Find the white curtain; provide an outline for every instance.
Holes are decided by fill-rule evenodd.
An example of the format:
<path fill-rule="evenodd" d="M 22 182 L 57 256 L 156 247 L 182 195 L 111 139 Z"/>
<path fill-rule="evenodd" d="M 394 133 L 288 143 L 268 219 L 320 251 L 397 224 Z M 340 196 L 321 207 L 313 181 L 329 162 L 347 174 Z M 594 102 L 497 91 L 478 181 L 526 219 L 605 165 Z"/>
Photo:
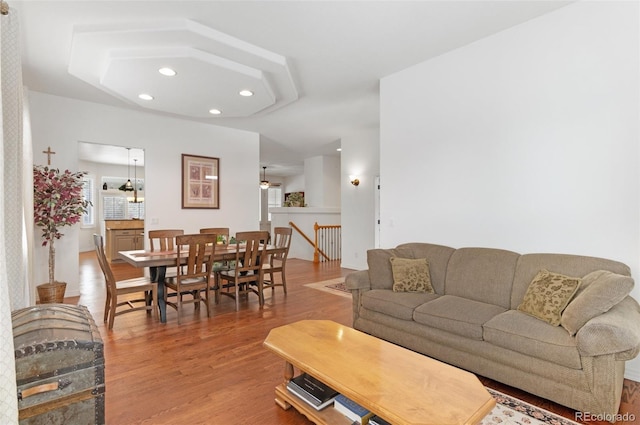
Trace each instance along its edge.
<path fill-rule="evenodd" d="M 33 228 L 32 211 L 32 168 L 31 141 L 24 138 L 24 125 L 29 121 L 24 119 L 22 72 L 20 58 L 18 18 L 15 9 L 11 9 L 8 15 L 0 15 L 0 136 L 3 148 L 0 152 L 2 159 L 2 171 L 0 181 L 0 244 L 0 337 L 2 341 L 0 345 L 0 424 L 18 424 L 17 393 L 11 311 L 30 304 L 29 272 L 30 246 L 32 246 L 32 231 L 26 231 Z"/>

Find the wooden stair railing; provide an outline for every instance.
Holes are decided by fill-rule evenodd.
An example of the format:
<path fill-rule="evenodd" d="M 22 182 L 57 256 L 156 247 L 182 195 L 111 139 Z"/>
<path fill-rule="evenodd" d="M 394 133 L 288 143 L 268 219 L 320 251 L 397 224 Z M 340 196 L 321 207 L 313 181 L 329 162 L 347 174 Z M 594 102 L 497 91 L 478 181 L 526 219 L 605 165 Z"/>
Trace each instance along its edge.
<path fill-rule="evenodd" d="M 326 261 L 339 260 L 341 259 L 341 225 L 320 225 L 316 222 L 314 225 L 315 237 L 315 249 L 322 254 Z"/>
<path fill-rule="evenodd" d="M 314 249 L 314 256 L 313 263 L 320 263 L 320 257 L 322 257 L 324 261 L 341 260 L 341 225 L 320 225 L 316 222 L 314 225 L 314 233 L 315 241 L 312 241 L 294 222 L 289 222 L 289 225 L 301 235 Z M 318 235 L 319 231 L 321 234 L 319 239 Z M 328 255 L 325 251 L 329 251 Z M 318 242 L 320 238 L 320 243 Z"/>

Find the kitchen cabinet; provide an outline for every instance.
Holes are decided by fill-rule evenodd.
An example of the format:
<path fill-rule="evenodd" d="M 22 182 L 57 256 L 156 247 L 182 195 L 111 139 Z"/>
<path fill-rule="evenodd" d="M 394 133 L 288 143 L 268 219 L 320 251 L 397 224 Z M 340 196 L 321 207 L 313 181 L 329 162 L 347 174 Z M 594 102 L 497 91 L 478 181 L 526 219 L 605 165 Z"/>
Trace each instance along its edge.
<path fill-rule="evenodd" d="M 113 262 L 123 261 L 118 258 L 118 251 L 138 250 L 144 249 L 144 221 L 140 220 L 107 220 L 105 224 L 106 232 L 105 253 L 108 261 Z"/>

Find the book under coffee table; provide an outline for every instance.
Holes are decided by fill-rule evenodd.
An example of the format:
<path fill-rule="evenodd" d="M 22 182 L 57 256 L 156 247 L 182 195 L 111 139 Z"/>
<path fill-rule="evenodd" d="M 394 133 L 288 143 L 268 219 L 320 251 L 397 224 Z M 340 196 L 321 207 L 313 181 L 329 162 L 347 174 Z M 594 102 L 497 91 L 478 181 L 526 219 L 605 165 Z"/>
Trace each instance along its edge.
<path fill-rule="evenodd" d="M 264 346 L 285 360 L 284 382 L 276 387 L 276 403 L 285 410 L 292 406 L 314 423 L 331 425 L 350 424 L 349 420 L 332 407 L 317 411 L 286 389 L 286 384 L 294 375 L 294 368 L 304 371 L 369 410 L 395 425 L 412 424 L 476 424 L 490 412 L 495 405 L 495 401 L 475 375 L 337 323 L 324 320 L 304 320 L 272 329 L 264 342 Z"/>

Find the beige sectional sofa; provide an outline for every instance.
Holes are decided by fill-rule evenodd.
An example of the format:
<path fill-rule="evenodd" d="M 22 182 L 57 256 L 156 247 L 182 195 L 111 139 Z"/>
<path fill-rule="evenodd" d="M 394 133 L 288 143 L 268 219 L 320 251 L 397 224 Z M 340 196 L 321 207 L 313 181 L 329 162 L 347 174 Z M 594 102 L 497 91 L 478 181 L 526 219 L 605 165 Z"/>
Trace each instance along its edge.
<path fill-rule="evenodd" d="M 628 294 L 634 284 L 626 264 L 606 259 L 564 254 L 521 254 L 504 250 L 485 248 L 455 248 L 425 243 L 409 243 L 390 249 L 368 250 L 368 270 L 354 272 L 347 277 L 346 284 L 353 294 L 353 327 L 367 333 L 475 373 L 518 388 L 580 411 L 611 418 L 618 413 L 626 361 L 634 358 L 640 352 L 640 306 Z M 518 310 L 526 296 L 531 300 L 529 287 L 544 268 L 550 272 L 578 278 L 579 286 L 562 311 L 561 323 L 555 326 L 527 312 Z M 394 271 L 391 265 L 390 257 L 427 259 L 429 277 L 434 293 L 394 291 Z"/>

